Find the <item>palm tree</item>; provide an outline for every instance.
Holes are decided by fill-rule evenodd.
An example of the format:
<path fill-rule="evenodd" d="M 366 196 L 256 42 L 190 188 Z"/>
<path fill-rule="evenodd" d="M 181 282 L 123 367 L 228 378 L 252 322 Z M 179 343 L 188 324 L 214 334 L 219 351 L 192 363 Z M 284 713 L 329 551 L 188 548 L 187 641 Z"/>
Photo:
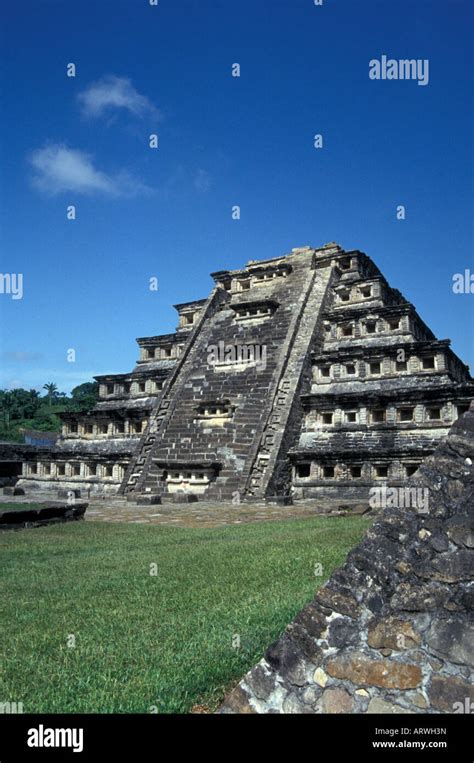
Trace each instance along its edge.
<path fill-rule="evenodd" d="M 47 392 L 49 400 L 49 405 L 51 408 L 52 404 L 52 399 L 57 396 L 57 392 L 58 388 L 56 384 L 51 382 L 52 383 L 47 383 L 43 385 L 43 390 L 44 388 Z"/>

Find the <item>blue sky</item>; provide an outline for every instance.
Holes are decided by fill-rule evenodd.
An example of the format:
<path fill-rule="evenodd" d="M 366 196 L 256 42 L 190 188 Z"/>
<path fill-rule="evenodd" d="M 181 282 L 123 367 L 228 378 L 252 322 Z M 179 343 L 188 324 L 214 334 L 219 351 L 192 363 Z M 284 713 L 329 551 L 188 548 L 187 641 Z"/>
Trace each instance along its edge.
<path fill-rule="evenodd" d="M 1 359 L 0 387 L 40 387 L 53 380 L 64 392 L 97 374 L 129 371 L 138 355 L 134 338 L 173 331 L 177 323 L 172 304 L 205 297 L 213 285 L 208 273 L 285 253 L 293 247 L 337 241 L 345 248 L 359 248 L 373 258 L 393 286 L 399 287 L 439 338 L 451 337 L 454 350 L 473 368 L 473 294 L 452 294 L 452 275 L 473 267 L 473 72 L 472 59 L 473 7 L 470 0 L 326 0 L 318 7 L 313 0 L 160 0 L 155 8 L 145 0 L 29 0 L 19 3 L 3 2 L 4 21 L 1 42 L 2 93 L 5 117 L 1 129 L 0 239 L 1 273 L 24 273 L 23 299 L 0 293 Z M 429 83 L 369 80 L 369 60 L 382 57 L 429 59 Z M 312 136 L 323 134 L 324 148 L 315 150 Z M 150 133 L 159 135 L 159 149 L 148 147 Z M 66 219 L 66 207 L 76 205 L 76 221 Z M 232 220 L 231 206 L 241 205 L 241 220 Z M 396 220 L 397 205 L 406 206 L 406 220 Z M 241 78 L 230 76 L 233 62 L 241 64 Z M 76 77 L 66 77 L 67 63 L 76 63 Z M 149 278 L 158 277 L 159 291 L 149 291 Z M 66 361 L 69 348 L 76 350 L 76 362 Z"/>

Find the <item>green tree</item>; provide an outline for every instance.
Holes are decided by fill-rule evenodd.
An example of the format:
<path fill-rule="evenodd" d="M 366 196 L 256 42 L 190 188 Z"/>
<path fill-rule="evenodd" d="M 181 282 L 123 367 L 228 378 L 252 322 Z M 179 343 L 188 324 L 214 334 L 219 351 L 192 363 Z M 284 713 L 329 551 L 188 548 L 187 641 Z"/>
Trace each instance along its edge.
<path fill-rule="evenodd" d="M 94 407 L 99 397 L 99 384 L 96 382 L 86 382 L 72 389 L 71 395 L 73 406 L 76 410 L 82 410 L 87 411 Z"/>
<path fill-rule="evenodd" d="M 12 415 L 14 408 L 14 399 L 11 391 L 6 390 L 2 390 L 0 393 L 0 407 L 2 414 L 3 426 L 8 433 L 10 431 L 10 427 Z"/>
<path fill-rule="evenodd" d="M 20 388 L 10 390 L 0 390 L 0 409 L 3 422 L 3 427 L 9 433 L 12 422 L 34 417 L 41 405 L 41 401 L 37 390 L 27 390 Z"/>

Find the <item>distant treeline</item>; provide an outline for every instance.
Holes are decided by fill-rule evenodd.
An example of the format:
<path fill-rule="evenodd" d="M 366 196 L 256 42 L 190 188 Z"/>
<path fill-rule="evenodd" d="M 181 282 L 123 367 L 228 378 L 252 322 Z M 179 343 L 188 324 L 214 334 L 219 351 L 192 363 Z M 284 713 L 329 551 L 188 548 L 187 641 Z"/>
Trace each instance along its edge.
<path fill-rule="evenodd" d="M 44 395 L 35 389 L 28 390 L 20 388 L 7 390 L 0 390 L 0 439 L 21 441 L 23 436 L 20 430 L 24 428 L 42 431 L 61 431 L 61 420 L 57 414 L 64 411 L 75 411 L 90 410 L 95 404 L 98 398 L 98 384 L 94 382 L 84 383 L 74 388 L 70 395 L 59 391 L 55 383 L 51 382 L 43 385 Z"/>

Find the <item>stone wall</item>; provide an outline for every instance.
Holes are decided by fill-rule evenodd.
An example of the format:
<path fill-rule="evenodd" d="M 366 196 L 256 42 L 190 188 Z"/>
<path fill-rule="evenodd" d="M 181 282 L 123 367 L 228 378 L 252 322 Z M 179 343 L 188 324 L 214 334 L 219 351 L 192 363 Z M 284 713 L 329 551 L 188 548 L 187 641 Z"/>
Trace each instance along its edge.
<path fill-rule="evenodd" d="M 287 627 L 281 638 L 267 649 L 265 656 L 245 677 L 227 698 L 219 712 L 228 713 L 472 713 L 474 709 L 474 624 L 472 616 L 474 601 L 473 571 L 474 541 L 473 513 L 474 501 L 474 407 L 454 424 L 448 437 L 410 480 L 411 496 L 428 495 L 428 504 L 406 507 L 386 506 L 359 545 L 350 552 L 345 564 L 334 573 L 327 583 Z"/>
<path fill-rule="evenodd" d="M 39 527 L 44 525 L 72 521 L 76 521 L 84 519 L 85 512 L 89 503 L 77 501 L 73 503 L 47 502 L 43 502 L 35 504 L 35 508 L 31 508 L 29 504 L 18 502 L 14 508 L 10 508 L 0 503 L 0 531 L 5 530 Z"/>

